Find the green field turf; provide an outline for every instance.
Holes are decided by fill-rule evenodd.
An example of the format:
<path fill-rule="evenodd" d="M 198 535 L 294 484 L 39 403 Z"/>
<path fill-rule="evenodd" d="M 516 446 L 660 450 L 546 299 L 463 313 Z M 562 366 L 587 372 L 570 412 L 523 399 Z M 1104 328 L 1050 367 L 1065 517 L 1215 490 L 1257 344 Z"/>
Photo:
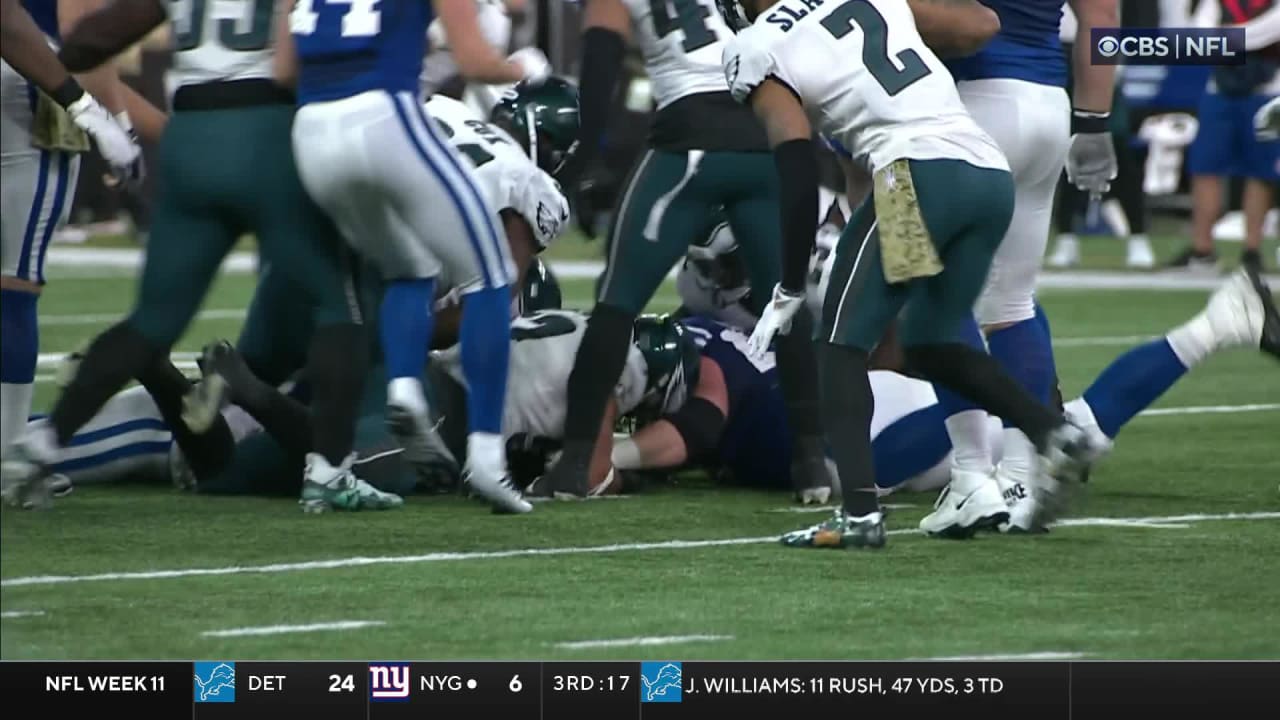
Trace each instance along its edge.
<path fill-rule="evenodd" d="M 1060 653 L 1096 658 L 1280 658 L 1280 492 L 1280 410 L 1241 407 L 1280 404 L 1280 364 L 1244 349 L 1211 358 L 1156 404 L 1164 413 L 1138 418 L 1123 433 L 1068 524 L 1036 539 L 983 536 L 968 542 L 933 541 L 913 533 L 933 497 L 892 495 L 890 546 L 883 552 L 794 551 L 774 544 L 775 535 L 822 517 L 797 511 L 786 494 L 718 491 L 694 474 L 639 496 L 591 502 L 541 504 L 528 516 L 493 516 L 481 505 L 454 498 L 414 498 L 399 512 L 306 517 L 291 500 L 192 497 L 165 487 L 82 488 L 43 514 L 4 509 L 0 526 L 0 657 L 21 658 L 445 659 L 450 658 L 913 658 Z M 1207 293 L 1197 291 L 1051 291 L 1041 298 L 1052 320 L 1064 393 L 1071 398 L 1136 337 L 1156 335 L 1197 310 Z M 120 276 L 59 281 L 41 302 L 43 353 L 70 351 L 129 306 L 133 281 Z M 198 321 L 177 349 L 192 352 L 213 336 L 235 337 L 253 278 L 234 274 L 222 279 L 204 307 L 214 315 Z M 348 621 L 381 623 L 360 629 L 221 637 L 218 631 Z M 574 648 L 560 643 L 668 636 L 715 636 L 681 644 Z M 565 282 L 566 306 L 586 306 L 590 282 Z M 55 388 L 46 378 L 39 386 L 37 407 L 46 407 Z M 654 308 L 673 308 L 675 295 L 666 287 Z"/>

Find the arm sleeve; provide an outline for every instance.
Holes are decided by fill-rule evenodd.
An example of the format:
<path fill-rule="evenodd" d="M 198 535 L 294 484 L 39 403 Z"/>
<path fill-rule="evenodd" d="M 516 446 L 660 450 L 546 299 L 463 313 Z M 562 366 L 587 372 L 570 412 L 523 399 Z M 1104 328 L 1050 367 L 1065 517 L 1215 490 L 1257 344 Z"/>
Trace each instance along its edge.
<path fill-rule="evenodd" d="M 793 294 L 804 294 L 806 277 L 817 229 L 818 197 L 818 168 L 812 140 L 806 138 L 788 141 L 775 147 L 773 153 L 780 180 L 780 217 L 783 243 L 782 288 Z"/>
<path fill-rule="evenodd" d="M 575 169 L 579 171 L 589 165 L 596 155 L 607 124 L 617 82 L 621 72 L 625 48 L 624 38 L 617 32 L 605 28 L 593 27 L 584 32 L 582 38 L 581 73 L 579 92 L 580 111 L 580 143 L 578 155 L 573 164 Z"/>

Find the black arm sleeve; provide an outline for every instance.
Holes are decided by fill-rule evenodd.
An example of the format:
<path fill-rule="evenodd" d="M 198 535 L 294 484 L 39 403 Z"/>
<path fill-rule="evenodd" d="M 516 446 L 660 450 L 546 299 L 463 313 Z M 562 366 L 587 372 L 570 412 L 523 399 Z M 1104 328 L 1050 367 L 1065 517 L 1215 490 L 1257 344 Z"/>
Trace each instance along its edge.
<path fill-rule="evenodd" d="M 782 273 L 782 289 L 794 294 L 804 293 L 805 280 L 817 230 L 819 194 L 818 189 L 818 167 L 812 139 L 797 139 L 785 142 L 775 147 L 773 153 L 780 180 L 780 216 L 783 244 Z"/>
<path fill-rule="evenodd" d="M 167 20 L 167 11 L 159 0 L 117 0 L 112 3 L 82 18 L 68 35 L 64 37 L 59 57 L 69 72 L 77 73 L 90 71 L 103 64 L 146 36 L 149 32 Z"/>
<path fill-rule="evenodd" d="M 607 124 L 617 81 L 622 69 L 625 46 L 624 38 L 615 31 L 593 26 L 584 32 L 582 38 L 581 73 L 579 92 L 580 112 L 580 144 L 573 166 L 579 171 L 588 166 L 598 152 L 599 144 Z"/>

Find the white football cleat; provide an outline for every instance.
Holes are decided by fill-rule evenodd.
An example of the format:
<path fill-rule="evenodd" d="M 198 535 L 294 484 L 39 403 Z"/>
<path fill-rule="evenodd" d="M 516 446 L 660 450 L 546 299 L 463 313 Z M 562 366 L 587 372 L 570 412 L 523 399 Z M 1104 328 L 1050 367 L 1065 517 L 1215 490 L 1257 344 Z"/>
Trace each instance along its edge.
<path fill-rule="evenodd" d="M 1129 238 L 1127 242 L 1126 267 L 1140 269 L 1149 269 L 1154 267 L 1156 260 L 1149 239 L 1144 236 L 1135 236 Z"/>
<path fill-rule="evenodd" d="M 1268 347 L 1270 338 L 1275 332 L 1275 305 L 1269 288 L 1257 273 L 1241 267 L 1229 276 L 1211 295 L 1202 315 L 1212 335 L 1213 347 L 1218 348 L 1241 346 L 1251 346 L 1274 354 L 1274 349 Z"/>
<path fill-rule="evenodd" d="M 1059 235 L 1054 250 L 1046 262 L 1049 266 L 1055 268 L 1068 268 L 1079 264 L 1081 259 L 1078 239 L 1073 235 Z"/>
<path fill-rule="evenodd" d="M 1008 534 L 1030 534 L 1047 532 L 1047 528 L 1035 523 L 1036 505 L 1026 485 L 1010 476 L 997 467 L 995 478 L 1009 511 L 1008 520 L 999 525 L 999 531 Z"/>
<path fill-rule="evenodd" d="M 1046 527 L 1065 513 L 1072 500 L 1087 479 L 1087 473 L 1092 465 L 1104 452 L 1104 448 L 1096 444 L 1084 430 L 1067 421 L 1049 433 L 1044 447 L 1040 449 L 1041 469 L 1029 489 L 1034 504 L 1033 525 Z"/>
<path fill-rule="evenodd" d="M 1115 442 L 1102 431 L 1088 403 L 1081 397 L 1064 404 L 1063 412 L 1067 420 L 1085 432 L 1092 444 L 1099 448 L 1099 459 L 1109 454 Z"/>
<path fill-rule="evenodd" d="M 920 521 L 919 527 L 929 535 L 953 539 L 966 539 L 972 537 L 979 529 L 996 528 L 1009 519 L 1009 512 L 995 479 L 989 474 L 956 469 L 951 470 L 951 481 L 941 492 L 934 506 L 934 511 Z"/>
<path fill-rule="evenodd" d="M 493 507 L 495 512 L 516 514 L 527 513 L 533 510 L 533 505 L 527 501 L 516 487 L 509 475 L 504 472 L 496 472 L 473 466 L 469 459 L 462 473 L 463 480 L 474 494 L 489 502 Z"/>
<path fill-rule="evenodd" d="M 44 418 L 34 422 L 24 435 L 10 445 L 0 465 L 0 493 L 5 501 L 13 506 L 28 509 L 46 509 L 52 506 L 53 494 L 49 481 L 51 474 L 50 468 L 55 456 L 55 441 L 53 429 L 48 419 Z"/>

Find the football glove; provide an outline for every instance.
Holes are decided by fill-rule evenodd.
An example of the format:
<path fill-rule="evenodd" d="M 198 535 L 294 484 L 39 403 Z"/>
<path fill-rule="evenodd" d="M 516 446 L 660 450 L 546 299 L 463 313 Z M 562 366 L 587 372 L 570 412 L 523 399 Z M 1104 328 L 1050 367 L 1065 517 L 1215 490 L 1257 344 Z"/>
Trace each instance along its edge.
<path fill-rule="evenodd" d="M 140 162 L 141 153 L 130 125 L 126 128 L 89 94 L 85 94 L 66 108 L 73 122 L 90 136 L 95 142 L 101 155 L 111 168 L 114 174 L 127 176 L 134 164 Z"/>
<path fill-rule="evenodd" d="M 1066 167 L 1068 178 L 1078 189 L 1096 195 L 1102 195 L 1110 189 L 1110 181 L 1117 177 L 1117 160 L 1110 133 L 1105 131 L 1096 133 L 1079 133 L 1073 136 L 1067 158 Z"/>
<path fill-rule="evenodd" d="M 778 334 L 787 334 L 790 330 L 792 317 L 803 307 L 805 299 L 804 292 L 793 294 L 785 290 L 780 283 L 774 287 L 771 299 L 760 318 L 747 342 L 748 355 L 755 359 L 762 359 L 768 352 L 774 336 Z"/>
<path fill-rule="evenodd" d="M 545 54 L 539 49 L 535 47 L 526 47 L 516 51 L 509 56 L 508 60 L 521 67 L 523 74 L 522 79 L 526 82 L 536 85 L 543 83 L 551 74 L 551 65 Z"/>
<path fill-rule="evenodd" d="M 1257 138 L 1262 141 L 1271 141 L 1280 139 L 1280 96 L 1264 104 L 1257 112 L 1254 117 L 1254 127 Z"/>

